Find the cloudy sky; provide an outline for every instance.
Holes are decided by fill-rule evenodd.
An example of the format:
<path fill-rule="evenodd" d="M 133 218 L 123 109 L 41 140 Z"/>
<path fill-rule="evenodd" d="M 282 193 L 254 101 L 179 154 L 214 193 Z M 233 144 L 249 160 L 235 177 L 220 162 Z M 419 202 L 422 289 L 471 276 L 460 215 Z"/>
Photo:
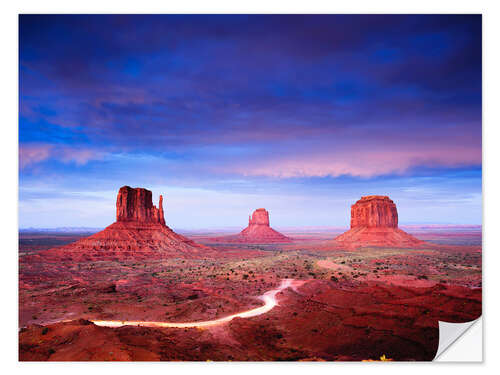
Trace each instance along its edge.
<path fill-rule="evenodd" d="M 114 221 L 116 194 L 120 186 L 147 187 L 157 196 L 163 193 L 167 225 L 186 229 L 245 226 L 250 212 L 261 206 L 270 210 L 272 226 L 348 226 L 350 205 L 363 195 L 378 194 L 388 195 L 397 203 L 401 224 L 436 223 L 481 224 L 481 206 L 481 16 L 328 15 L 312 16 L 245 15 L 67 16 L 24 15 L 20 16 L 19 219 L 19 227 L 104 226 Z"/>

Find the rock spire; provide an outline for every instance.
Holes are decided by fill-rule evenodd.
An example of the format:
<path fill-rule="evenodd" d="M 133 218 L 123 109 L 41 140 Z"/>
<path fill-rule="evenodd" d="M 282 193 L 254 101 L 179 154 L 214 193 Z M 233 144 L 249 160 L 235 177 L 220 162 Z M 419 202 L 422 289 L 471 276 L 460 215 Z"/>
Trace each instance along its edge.
<path fill-rule="evenodd" d="M 99 232 L 70 244 L 45 251 L 46 256 L 52 256 L 65 260 L 112 260 L 150 258 L 156 259 L 167 257 L 185 257 L 198 258 L 215 255 L 215 250 L 195 242 L 183 236 L 176 233 L 166 225 L 163 208 L 163 198 L 160 194 L 158 208 L 152 204 L 152 191 L 142 188 L 132 188 L 128 186 L 124 186 L 119 189 L 116 202 L 116 222 Z"/>

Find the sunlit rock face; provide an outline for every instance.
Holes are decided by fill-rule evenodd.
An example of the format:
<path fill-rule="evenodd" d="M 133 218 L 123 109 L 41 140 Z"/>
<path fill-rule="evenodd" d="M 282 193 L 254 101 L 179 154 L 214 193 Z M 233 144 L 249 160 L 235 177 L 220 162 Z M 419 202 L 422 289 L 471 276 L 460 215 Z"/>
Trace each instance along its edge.
<path fill-rule="evenodd" d="M 335 238 L 336 242 L 342 246 L 347 248 L 368 247 L 394 247 L 401 248 L 420 247 L 426 243 L 418 239 L 398 228 L 398 213 L 395 203 L 387 196 L 372 195 L 363 197 L 351 206 L 351 229 Z"/>
<path fill-rule="evenodd" d="M 249 226 L 254 225 L 264 225 L 269 227 L 270 225 L 269 219 L 269 215 L 268 211 L 263 208 L 258 208 L 260 209 L 255 210 L 252 215 L 249 219 Z"/>
<path fill-rule="evenodd" d="M 154 206 L 152 202 L 152 191 L 142 188 L 132 188 L 128 186 L 124 186 L 120 188 L 117 198 L 116 207 L 117 212 L 116 217 L 116 222 L 127 222 L 131 221 L 146 222 L 165 224 L 163 208 L 163 198 L 160 194 L 159 203 L 159 207 Z"/>
<path fill-rule="evenodd" d="M 116 222 L 95 234 L 64 246 L 48 250 L 43 254 L 48 257 L 52 256 L 69 260 L 119 260 L 129 258 L 159 258 L 175 256 L 188 257 L 201 257 L 213 255 L 215 251 L 208 247 L 197 243 L 183 236 L 176 233 L 165 224 L 163 205 L 163 197 L 160 196 L 158 208 L 152 204 L 152 191 L 142 188 L 132 188 L 128 186 L 122 186 L 119 191 L 116 202 Z"/>
<path fill-rule="evenodd" d="M 363 197 L 351 206 L 351 228 L 363 227 L 367 227 L 371 228 L 376 227 L 385 227 L 398 228 L 398 215 L 396 206 L 392 200 L 387 196 L 372 195 Z"/>

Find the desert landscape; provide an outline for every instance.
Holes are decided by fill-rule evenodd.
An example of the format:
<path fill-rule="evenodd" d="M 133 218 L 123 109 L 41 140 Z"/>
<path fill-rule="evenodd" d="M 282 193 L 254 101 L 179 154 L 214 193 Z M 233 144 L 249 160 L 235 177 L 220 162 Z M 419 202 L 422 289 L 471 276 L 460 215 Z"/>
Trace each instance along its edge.
<path fill-rule="evenodd" d="M 18 361 L 432 361 L 439 349 L 439 322 L 469 322 L 482 316 L 483 179 L 482 118 L 482 14 L 473 14 L 259 14 L 33 14 L 18 16 L 19 120 L 17 217 L 18 247 Z"/>
<path fill-rule="evenodd" d="M 350 230 L 334 238 L 328 231 L 314 233 L 294 239 L 294 233 L 279 234 L 285 242 L 266 241 L 269 227 L 269 212 L 258 209 L 250 220 L 253 235 L 194 236 L 196 243 L 166 227 L 161 200 L 158 208 L 152 204 L 150 190 L 121 187 L 117 199 L 117 221 L 102 231 L 88 237 L 61 233 L 40 234 L 20 233 L 19 360 L 38 361 L 138 360 L 251 361 L 280 360 L 347 361 L 376 360 L 382 357 L 398 361 L 433 360 L 438 346 L 438 320 L 463 323 L 481 316 L 481 227 L 412 228 L 416 238 L 398 228 L 396 205 L 386 196 L 365 197 L 353 205 Z M 45 245 L 55 240 L 66 244 L 47 250 Z M 370 233 L 359 237 L 359 231 Z"/>

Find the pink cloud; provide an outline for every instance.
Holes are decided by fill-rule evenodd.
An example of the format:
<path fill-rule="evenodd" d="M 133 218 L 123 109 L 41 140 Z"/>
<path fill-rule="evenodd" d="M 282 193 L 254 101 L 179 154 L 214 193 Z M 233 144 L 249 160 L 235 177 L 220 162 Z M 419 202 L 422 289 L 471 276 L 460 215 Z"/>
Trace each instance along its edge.
<path fill-rule="evenodd" d="M 49 158 L 52 147 L 51 145 L 43 144 L 38 144 L 34 145 L 21 145 L 19 148 L 19 162 L 20 168 L 24 168 L 31 165 L 41 162 Z"/>
<path fill-rule="evenodd" d="M 58 159 L 65 163 L 69 163 L 73 162 L 79 165 L 85 165 L 88 161 L 92 160 L 101 159 L 102 153 L 89 149 L 77 149 L 66 147 L 57 151 L 56 155 Z"/>
<path fill-rule="evenodd" d="M 237 173 L 247 176 L 263 176 L 281 178 L 312 177 L 336 177 L 344 175 L 367 178 L 389 174 L 403 174 L 413 167 L 454 167 L 480 165 L 482 161 L 481 147 L 451 147 L 441 148 L 438 144 L 430 147 L 420 146 L 422 148 L 406 148 L 383 150 L 368 150 L 358 149 L 304 153 L 300 152 L 294 155 L 286 155 L 268 158 L 263 157 L 255 159 L 250 163 L 239 164 L 235 167 L 222 168 L 227 172 Z"/>
<path fill-rule="evenodd" d="M 64 163 L 74 163 L 78 165 L 83 165 L 92 160 L 97 160 L 103 158 L 103 153 L 101 152 L 90 149 L 74 148 L 66 146 L 59 146 L 48 144 L 32 144 L 28 145 L 20 145 L 19 150 L 19 164 L 21 169 L 31 166 L 50 159 L 58 160 Z"/>

